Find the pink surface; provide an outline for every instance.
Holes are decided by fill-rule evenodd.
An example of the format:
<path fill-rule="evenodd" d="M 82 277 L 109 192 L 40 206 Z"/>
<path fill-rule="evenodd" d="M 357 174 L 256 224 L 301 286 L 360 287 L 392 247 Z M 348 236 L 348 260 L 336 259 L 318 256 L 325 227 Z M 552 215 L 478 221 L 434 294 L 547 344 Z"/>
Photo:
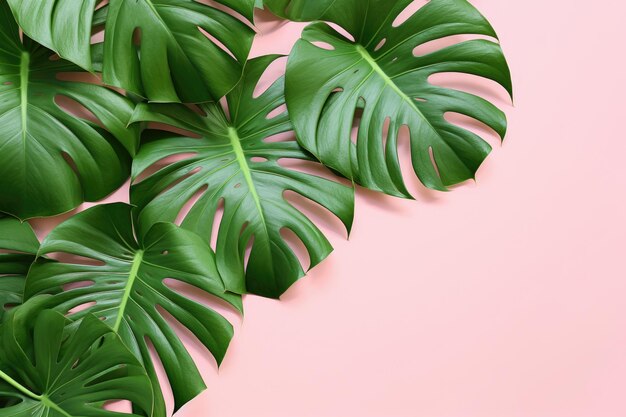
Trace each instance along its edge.
<path fill-rule="evenodd" d="M 187 417 L 626 417 L 626 319 L 624 254 L 626 231 L 626 180 L 623 124 L 625 105 L 623 23 L 626 7 L 622 1 L 608 0 L 595 7 L 581 1 L 519 1 L 477 0 L 472 2 L 491 20 L 499 35 L 514 74 L 515 108 L 511 107 L 500 90 L 470 83 L 505 109 L 510 117 L 509 135 L 480 171 L 477 184 L 467 184 L 448 194 L 427 192 L 411 179 L 418 201 L 403 201 L 359 190 L 354 230 L 348 243 L 337 222 L 325 216 L 320 217 L 337 251 L 279 302 L 250 297 L 245 300 L 246 318 L 237 324 L 232 348 L 218 374 L 214 363 L 195 342 L 188 343 L 205 375 L 209 389 L 177 415 Z M 288 52 L 303 25 L 263 22 L 254 54 Z M 36 222 L 41 235 L 50 228 L 52 221 Z M 124 189 L 107 201 L 127 200 Z"/>

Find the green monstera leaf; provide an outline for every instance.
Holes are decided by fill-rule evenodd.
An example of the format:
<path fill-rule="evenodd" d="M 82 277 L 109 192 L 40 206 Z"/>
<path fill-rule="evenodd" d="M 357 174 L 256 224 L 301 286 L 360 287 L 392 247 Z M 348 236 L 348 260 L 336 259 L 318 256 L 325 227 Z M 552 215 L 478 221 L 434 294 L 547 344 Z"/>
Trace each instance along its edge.
<path fill-rule="evenodd" d="M 53 215 L 71 210 L 84 201 L 95 201 L 104 197 L 120 186 L 130 174 L 130 154 L 135 152 L 139 139 L 139 127 L 126 127 L 135 106 L 129 99 L 105 87 L 84 82 L 64 81 L 59 75 L 83 72 L 80 68 L 66 61 L 52 59 L 54 53 L 26 38 L 21 40 L 18 28 L 5 1 L 0 4 L 0 127 L 0 212 L 6 212 L 22 219 Z M 78 117 L 61 107 L 56 101 L 60 98 L 73 102 L 94 116 L 98 122 L 88 120 L 87 116 Z"/>
<path fill-rule="evenodd" d="M 194 196 L 201 193 L 182 222 L 182 226 L 210 240 L 215 217 L 221 202 L 225 205 L 217 239 L 216 255 L 219 270 L 229 290 L 239 293 L 248 292 L 276 298 L 305 273 L 300 262 L 281 234 L 282 230 L 291 230 L 308 249 L 312 266 L 318 264 L 332 251 L 332 247 L 319 229 L 301 212 L 285 199 L 285 191 L 292 191 L 319 204 L 333 213 L 350 229 L 353 217 L 354 189 L 320 177 L 285 168 L 277 163 L 282 157 L 310 161 L 312 157 L 302 150 L 295 141 L 266 141 L 268 137 L 292 130 L 288 114 L 284 110 L 274 117 L 267 116 L 284 104 L 283 79 L 278 80 L 257 98 L 252 97 L 261 76 L 277 56 L 266 56 L 249 61 L 242 83 L 227 96 L 229 117 L 220 104 L 203 105 L 201 115 L 181 105 L 138 105 L 134 120 L 160 122 L 198 134 L 200 138 L 185 137 L 165 132 L 147 132 L 148 139 L 134 162 L 131 201 L 141 208 L 138 222 L 141 230 L 156 222 L 175 220 Z M 192 154 L 159 170 L 142 181 L 136 180 L 141 173 L 163 158 L 183 154 Z M 244 266 L 247 245 L 253 240 L 248 262 Z"/>
<path fill-rule="evenodd" d="M 314 1 L 306 0 L 263 0 L 264 6 L 277 16 L 294 21 L 311 21 L 319 19 L 328 11 L 343 4 L 347 4 L 351 7 L 356 3 L 337 0 L 318 0 Z M 360 2 L 367 3 L 367 0 Z"/>
<path fill-rule="evenodd" d="M 500 46 L 494 40 L 474 39 L 460 42 L 423 55 L 419 54 L 416 48 L 429 42 L 456 35 L 478 35 L 496 39 L 496 33 L 484 17 L 467 0 L 432 0 L 397 26 L 393 24 L 413 0 L 384 1 L 380 0 L 331 0 L 321 13 L 311 2 L 270 0 L 267 4 L 274 10 L 282 10 L 300 20 L 318 18 L 337 24 L 347 31 L 355 40 L 349 39 L 324 22 L 309 24 L 289 57 L 286 78 L 287 103 L 300 143 L 326 165 L 366 187 L 397 196 L 410 197 L 402 177 L 398 154 L 398 132 L 405 125 L 410 132 L 411 158 L 415 173 L 427 187 L 440 190 L 473 178 L 477 170 L 491 150 L 490 145 L 477 135 L 445 119 L 446 113 L 459 113 L 481 122 L 490 127 L 503 138 L 506 131 L 506 116 L 489 101 L 468 93 L 431 84 L 428 77 L 440 73 L 465 73 L 496 81 L 510 93 L 512 89 L 509 69 Z M 358 124 L 356 143 L 351 140 L 352 124 Z"/>
<path fill-rule="evenodd" d="M 129 400 L 138 412 L 131 416 L 151 416 L 153 399 L 151 383 L 140 363 L 109 328 L 92 315 L 87 316 L 79 326 L 68 326 L 69 322 L 62 314 L 49 310 L 37 311 L 38 300 L 28 303 L 12 311 L 2 327 L 0 341 L 0 416 L 7 417 L 111 417 L 127 415 L 105 410 L 102 406 L 108 401 Z"/>
<path fill-rule="evenodd" d="M 28 223 L 23 223 L 14 218 L 8 217 L 4 218 L 0 217 L 0 321 L 1 323 L 5 312 L 9 307 L 22 303 L 24 287 L 27 272 L 34 261 L 39 247 L 39 242 L 32 229 Z"/>
<path fill-rule="evenodd" d="M 241 297 L 227 293 L 215 267 L 214 256 L 208 245 L 198 236 L 172 224 L 160 223 L 155 225 L 139 241 L 135 238 L 130 205 L 118 203 L 94 207 L 71 218 L 54 229 L 41 244 L 39 256 L 53 253 L 80 256 L 76 263 L 39 261 L 32 266 L 27 279 L 24 298 L 28 299 L 39 294 L 54 294 L 44 302 L 45 306 L 66 314 L 75 321 L 92 314 L 102 319 L 142 361 L 152 379 L 157 400 L 154 413 L 162 416 L 165 410 L 154 366 L 150 358 L 149 343 L 152 343 L 163 365 L 173 391 L 176 410 L 206 388 L 192 358 L 168 322 L 167 315 L 171 316 L 197 337 L 212 353 L 218 362 L 222 361 L 233 334 L 232 325 L 217 312 L 184 296 L 173 286 L 165 282 L 168 278 L 196 288 L 241 310 Z M 65 291 L 55 291 L 56 287 L 74 287 Z"/>
<path fill-rule="evenodd" d="M 65 58 L 88 70 L 93 71 L 90 40 L 94 22 L 101 22 L 105 13 L 103 79 L 105 83 L 119 87 L 157 102 L 204 102 L 219 99 L 236 85 L 240 78 L 251 47 L 254 31 L 244 22 L 217 8 L 192 0 L 110 0 L 105 10 L 94 13 L 98 2 L 94 0 L 50 0 L 43 3 L 39 0 L 8 0 L 17 19 L 26 34 Z M 215 0 L 252 21 L 255 0 Z"/>

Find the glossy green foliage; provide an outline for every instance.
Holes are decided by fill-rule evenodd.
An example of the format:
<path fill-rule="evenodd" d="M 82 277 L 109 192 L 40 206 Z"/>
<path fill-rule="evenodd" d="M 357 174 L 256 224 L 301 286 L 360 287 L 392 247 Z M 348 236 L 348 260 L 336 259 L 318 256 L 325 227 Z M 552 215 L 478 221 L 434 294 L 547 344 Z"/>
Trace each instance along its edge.
<path fill-rule="evenodd" d="M 300 256 L 308 256 L 312 268 L 332 253 L 332 245 L 312 219 L 319 209 L 339 219 L 349 233 L 354 218 L 354 187 L 327 178 L 332 172 L 345 176 L 348 181 L 395 196 L 410 197 L 400 167 L 400 132 L 408 129 L 412 165 L 417 176 L 428 187 L 440 190 L 472 178 L 492 148 L 484 139 L 449 120 L 447 114 L 461 114 L 485 125 L 504 138 L 507 118 L 494 104 L 473 94 L 441 86 L 431 76 L 449 73 L 472 75 L 500 85 L 512 96 L 510 72 L 492 26 L 467 0 L 431 0 L 415 12 L 413 0 L 0 0 L 0 417 L 119 417 L 104 407 L 110 401 L 129 400 L 135 416 L 166 417 L 165 398 L 157 374 L 161 364 L 177 410 L 207 388 L 179 333 L 195 337 L 221 364 L 233 335 L 233 327 L 218 310 L 241 314 L 243 293 L 277 298 L 306 273 Z M 305 28 L 288 59 L 287 74 L 267 86 L 264 75 L 280 56 L 272 54 L 247 61 L 255 31 L 251 25 L 255 6 L 294 21 L 317 21 Z M 19 220 L 65 213 L 85 201 L 98 201 L 119 187 L 131 175 L 130 205 L 120 203 L 95 206 L 64 221 L 40 244 L 29 225 Z"/>
<path fill-rule="evenodd" d="M 103 79 L 105 83 L 124 89 L 157 102 L 203 102 L 217 100 L 230 90 L 239 80 L 251 46 L 254 32 L 246 23 L 217 8 L 191 0 L 110 0 L 107 6 L 104 37 Z M 94 18 L 97 0 L 46 0 L 7 0 L 24 32 L 34 39 L 85 69 L 93 71 L 90 42 L 93 23 L 103 21 L 102 12 Z M 255 0 L 216 0 L 252 21 Z"/>
<path fill-rule="evenodd" d="M 264 6 L 277 16 L 294 21 L 312 21 L 325 17 L 325 13 L 334 8 L 347 3 L 351 3 L 347 6 L 352 6 L 357 3 L 353 1 L 349 2 L 338 0 L 317 0 L 313 1 L 309 0 L 263 0 Z M 361 3 L 367 3 L 367 0 L 362 0 Z M 353 10 L 348 11 L 352 12 Z"/>
<path fill-rule="evenodd" d="M 6 212 L 22 219 L 53 215 L 69 211 L 84 201 L 93 201 L 103 198 L 121 185 L 130 173 L 130 155 L 135 152 L 139 138 L 139 127 L 126 128 L 134 107 L 132 102 L 118 93 L 100 86 L 84 82 L 67 81 L 57 76 L 83 72 L 80 68 L 66 61 L 51 59 L 54 53 L 26 38 L 21 42 L 17 26 L 6 3 L 1 1 L 0 9 L 0 127 L 0 212 Z M 59 97 L 72 102 L 85 109 L 78 117 L 59 106 Z M 96 118 L 90 121 L 89 113 Z"/>
<path fill-rule="evenodd" d="M 22 223 L 17 219 L 9 217 L 4 218 L 0 217 L 0 324 L 6 311 L 11 307 L 22 303 L 24 287 L 27 272 L 35 258 L 39 247 L 39 243 L 32 229 L 28 223 Z"/>
<path fill-rule="evenodd" d="M 229 117 L 220 104 L 202 106 L 200 115 L 181 105 L 139 105 L 134 120 L 160 122 L 193 132 L 201 138 L 186 137 L 164 132 L 146 131 L 147 140 L 134 162 L 131 201 L 141 208 L 138 224 L 142 230 L 159 221 L 174 221 L 188 201 L 198 196 L 181 225 L 210 240 L 215 216 L 222 201 L 224 211 L 217 236 L 217 264 L 229 290 L 240 293 L 248 292 L 277 298 L 292 284 L 305 274 L 296 255 L 280 232 L 289 229 L 303 242 L 310 256 L 311 266 L 318 265 L 333 249 L 320 230 L 301 212 L 285 199 L 285 192 L 292 191 L 317 203 L 333 213 L 350 229 L 353 216 L 354 194 L 353 189 L 320 177 L 285 168 L 278 163 L 283 158 L 311 161 L 311 157 L 301 149 L 295 141 L 266 141 L 269 137 L 292 130 L 288 114 L 279 108 L 284 104 L 283 79 L 277 81 L 258 97 L 252 97 L 259 78 L 277 56 L 266 56 L 249 61 L 242 83 L 227 96 Z M 136 180 L 140 174 L 162 158 L 183 154 L 193 154 L 159 170 L 141 182 Z M 246 246 L 253 241 L 248 264 L 244 265 Z M 279 114 L 272 114 L 278 108 Z"/>
<path fill-rule="evenodd" d="M 506 130 L 506 116 L 491 103 L 472 94 L 432 84 L 428 77 L 441 73 L 465 73 L 495 81 L 512 93 L 509 69 L 493 29 L 484 17 L 467 0 L 432 0 L 400 24 L 393 25 L 412 0 L 385 1 L 375 0 L 336 0 L 318 17 L 342 26 L 355 40 L 349 39 L 325 23 L 319 22 L 308 26 L 290 54 L 286 78 L 287 104 L 301 144 L 328 166 L 366 187 L 393 195 L 409 197 L 401 172 L 398 154 L 398 132 L 405 125 L 410 132 L 411 159 L 415 173 L 427 187 L 440 190 L 472 178 L 491 149 L 490 145 L 477 135 L 446 120 L 445 113 L 459 113 L 484 123 L 504 138 Z M 416 52 L 418 47 L 433 41 L 457 35 L 482 35 L 493 39 L 470 39 L 424 54 Z M 295 1 L 278 3 L 291 3 L 287 10 L 303 12 L 296 18 L 318 18 L 311 10 L 305 9 L 308 3 Z M 358 126 L 355 144 L 350 140 L 353 124 Z"/>
<path fill-rule="evenodd" d="M 138 361 L 110 328 L 93 316 L 87 316 L 79 326 L 68 326 L 69 322 L 62 314 L 49 310 L 39 311 L 39 300 L 34 300 L 11 312 L 0 333 L 0 417 L 115 417 L 121 414 L 103 409 L 104 404 L 111 401 L 129 400 L 137 411 L 133 416 L 152 416 L 152 387 L 146 372 Z"/>
<path fill-rule="evenodd" d="M 155 224 L 139 241 L 133 234 L 134 227 L 131 218 L 131 206 L 118 203 L 97 206 L 75 216 L 55 228 L 42 243 L 39 254 L 59 253 L 76 257 L 72 263 L 41 260 L 32 266 L 27 279 L 25 298 L 28 299 L 39 294 L 54 294 L 44 302 L 45 307 L 69 314 L 69 319 L 78 320 L 90 314 L 98 316 L 116 332 L 135 355 L 142 360 L 155 386 L 157 401 L 155 410 L 162 416 L 164 408 L 154 366 L 151 360 L 148 343 L 152 343 L 163 365 L 172 388 L 177 409 L 202 391 L 206 387 L 190 355 L 166 318 L 172 317 L 197 337 L 212 353 L 218 362 L 222 360 L 233 334 L 232 325 L 217 312 L 182 295 L 173 284 L 165 282 L 168 278 L 195 288 L 224 301 L 241 311 L 241 297 L 225 293 L 224 286 L 217 272 L 212 251 L 199 237 L 172 224 L 163 223 Z M 64 285 L 67 291 L 55 291 Z"/>

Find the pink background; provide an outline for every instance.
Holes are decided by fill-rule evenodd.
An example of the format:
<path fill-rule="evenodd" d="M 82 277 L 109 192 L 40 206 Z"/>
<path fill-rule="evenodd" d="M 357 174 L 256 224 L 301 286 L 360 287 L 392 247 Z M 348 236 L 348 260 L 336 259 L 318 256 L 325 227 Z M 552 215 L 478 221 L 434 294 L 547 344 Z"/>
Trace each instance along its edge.
<path fill-rule="evenodd" d="M 464 81 L 463 88 L 483 93 L 510 114 L 509 135 L 502 147 L 491 133 L 471 124 L 495 145 L 494 152 L 479 173 L 477 184 L 466 184 L 447 194 L 425 191 L 414 179 L 409 181 L 418 201 L 404 201 L 358 190 L 355 227 L 348 242 L 337 221 L 314 212 L 337 248 L 333 255 L 288 292 L 280 302 L 247 296 L 245 320 L 236 320 L 236 337 L 218 376 L 214 362 L 188 335 L 184 335 L 205 376 L 209 389 L 177 415 L 189 417 L 626 417 L 626 272 L 623 264 L 626 232 L 626 187 L 624 122 L 626 93 L 623 26 L 626 9 L 622 1 L 607 0 L 596 6 L 580 0 L 474 0 L 475 4 L 490 20 L 498 32 L 514 76 L 515 108 L 510 105 L 502 91 L 489 84 Z M 288 53 L 303 25 L 282 25 L 262 19 L 254 54 Z M 34 222 L 41 236 L 62 218 Z M 124 201 L 128 190 L 124 188 L 106 201 Z"/>

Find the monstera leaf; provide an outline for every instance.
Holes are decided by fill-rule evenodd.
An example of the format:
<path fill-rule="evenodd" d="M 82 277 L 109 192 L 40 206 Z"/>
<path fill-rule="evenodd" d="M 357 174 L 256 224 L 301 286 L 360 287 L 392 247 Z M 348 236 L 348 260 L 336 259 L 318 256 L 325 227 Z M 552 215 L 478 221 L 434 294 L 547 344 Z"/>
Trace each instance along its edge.
<path fill-rule="evenodd" d="M 318 0 L 314 1 L 306 0 L 263 0 L 264 6 L 268 8 L 271 12 L 280 17 L 295 21 L 311 21 L 319 19 L 328 11 L 344 4 L 350 3 L 349 6 L 353 6 L 354 2 L 349 2 L 338 0 Z M 366 4 L 367 0 L 361 2 Z"/>
<path fill-rule="evenodd" d="M 248 25 L 223 11 L 195 0 L 110 0 L 106 9 L 104 48 L 103 79 L 106 83 L 146 97 L 151 101 L 164 102 L 201 102 L 219 99 L 231 89 L 239 80 L 252 43 L 254 32 Z M 17 19 L 26 34 L 71 61 L 88 70 L 93 70 L 90 41 L 93 22 L 102 20 L 102 12 L 94 18 L 97 0 L 49 0 L 43 3 L 39 0 L 8 0 Z M 255 0 L 215 0 L 252 20 Z"/>
<path fill-rule="evenodd" d="M 264 72 L 277 56 L 265 56 L 249 62 L 242 83 L 227 96 L 229 118 L 219 103 L 202 106 L 202 116 L 181 105 L 140 105 L 133 120 L 161 122 L 199 134 L 200 139 L 161 132 L 146 132 L 151 140 L 144 144 L 134 163 L 133 172 L 134 184 L 131 191 L 131 201 L 142 208 L 138 223 L 142 231 L 157 221 L 174 221 L 194 195 L 200 193 L 181 225 L 210 240 L 214 221 L 220 202 L 224 202 L 224 210 L 218 233 L 216 255 L 219 270 L 229 290 L 240 293 L 245 291 L 269 297 L 278 297 L 294 282 L 305 274 L 300 262 L 281 234 L 282 230 L 290 230 L 303 242 L 309 253 L 312 267 L 323 260 L 332 250 L 328 240 L 310 220 L 285 199 L 285 191 L 292 191 L 319 204 L 332 212 L 350 229 L 353 216 L 354 193 L 353 189 L 319 177 L 284 168 L 277 162 L 282 158 L 312 160 L 294 141 L 266 142 L 269 137 L 293 129 L 285 111 L 272 118 L 267 116 L 284 103 L 282 78 L 258 97 L 253 99 L 255 87 Z M 193 154 L 163 168 L 142 181 L 136 181 L 139 174 L 166 156 Z M 253 240 L 248 264 L 244 265 L 246 247 Z"/>
<path fill-rule="evenodd" d="M 366 187 L 393 195 L 409 197 L 402 177 L 398 155 L 398 132 L 405 125 L 410 132 L 411 157 L 415 173 L 426 186 L 440 190 L 474 177 L 477 170 L 492 148 L 477 135 L 445 120 L 446 113 L 459 113 L 484 123 L 504 138 L 506 128 L 506 116 L 488 101 L 468 93 L 435 85 L 429 82 L 429 76 L 440 73 L 466 73 L 495 81 L 511 93 L 510 73 L 500 46 L 492 40 L 478 39 L 463 41 L 424 55 L 418 54 L 416 48 L 429 42 L 456 35 L 467 34 L 496 38 L 494 30 L 481 14 L 465 0 L 432 0 L 399 25 L 393 23 L 413 0 L 384 1 L 380 0 L 330 0 L 320 14 L 320 5 L 312 2 L 270 0 L 267 4 L 299 19 L 320 18 L 340 25 L 354 37 L 354 41 L 343 36 L 326 23 L 318 22 L 307 27 L 290 55 L 286 78 L 287 103 L 300 143 L 326 165 Z M 359 125 L 355 144 L 351 139 L 352 123 Z"/>
<path fill-rule="evenodd" d="M 160 223 L 155 225 L 138 242 L 133 233 L 134 226 L 131 220 L 131 206 L 119 203 L 97 206 L 71 218 L 54 229 L 42 243 L 39 254 L 60 253 L 89 259 L 72 263 L 40 261 L 33 265 L 28 276 L 25 292 L 26 299 L 39 294 L 55 294 L 45 301 L 45 307 L 69 314 L 69 319 L 78 320 L 92 313 L 110 326 L 142 361 L 153 381 L 157 400 L 155 412 L 158 416 L 165 411 L 154 366 L 151 361 L 148 342 L 152 343 L 164 367 L 172 388 L 177 409 L 206 388 L 191 357 L 163 314 L 163 310 L 194 334 L 212 353 L 218 362 L 222 360 L 233 334 L 233 328 L 227 320 L 214 311 L 182 295 L 164 280 L 169 278 L 187 284 L 223 300 L 241 310 L 241 297 L 225 293 L 224 286 L 217 272 L 212 251 L 199 237 L 172 224 Z M 61 292 L 54 289 L 70 285 L 74 288 Z"/>
<path fill-rule="evenodd" d="M 102 406 L 107 401 L 129 400 L 139 412 L 131 416 L 152 416 L 152 389 L 150 381 L 140 363 L 109 328 L 95 317 L 88 315 L 79 326 L 67 327 L 68 321 L 62 314 L 49 310 L 44 310 L 35 315 L 31 301 L 10 313 L 6 323 L 2 326 L 0 357 L 0 416 L 25 417 L 113 417 L 125 414 L 104 410 Z"/>
<path fill-rule="evenodd" d="M 1 322 L 6 309 L 13 305 L 21 304 L 22 300 L 26 275 L 31 265 L 34 261 L 39 247 L 39 243 L 33 231 L 28 223 L 22 223 L 16 219 L 8 217 L 4 218 L 0 217 L 0 322 Z"/>
<path fill-rule="evenodd" d="M 82 82 L 64 81 L 56 77 L 68 73 L 81 72 L 80 68 L 63 60 L 52 60 L 54 53 L 26 38 L 21 42 L 18 28 L 5 1 L 1 0 L 0 6 L 0 100 L 0 212 L 6 212 L 23 219 L 57 214 L 71 210 L 82 202 L 99 200 L 121 185 L 130 173 L 130 153 L 134 153 L 139 137 L 139 127 L 126 128 L 134 107 L 133 103 L 122 95 L 101 86 Z M 76 116 L 61 108 L 56 100 L 60 97 L 79 104 L 98 119 L 98 123 Z"/>

